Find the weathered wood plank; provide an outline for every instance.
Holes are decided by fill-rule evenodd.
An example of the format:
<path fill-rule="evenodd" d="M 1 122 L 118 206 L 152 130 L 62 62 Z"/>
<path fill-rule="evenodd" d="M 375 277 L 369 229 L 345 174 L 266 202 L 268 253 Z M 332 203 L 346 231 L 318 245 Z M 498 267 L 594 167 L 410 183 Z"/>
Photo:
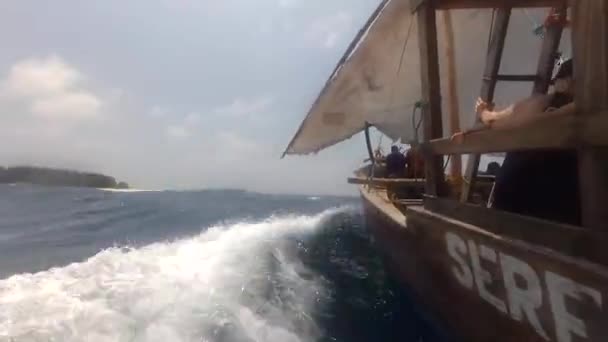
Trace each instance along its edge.
<path fill-rule="evenodd" d="M 437 38 L 436 15 L 436 11 L 427 4 L 423 4 L 418 10 L 417 15 L 419 48 L 420 54 L 421 90 L 422 99 L 425 105 L 422 108 L 424 136 L 425 141 L 441 137 L 443 133 L 442 120 L 440 86 Z M 438 156 L 427 155 L 425 162 L 426 194 L 437 195 L 441 193 L 443 186 L 443 167 L 442 158 Z"/>
<path fill-rule="evenodd" d="M 545 7 L 556 7 L 565 4 L 568 0 L 434 0 L 438 9 L 455 9 L 478 8 L 522 8 Z"/>
<path fill-rule="evenodd" d="M 390 269 L 408 289 L 412 289 L 417 298 L 456 340 L 479 342 L 492 341 L 499 342 L 602 341 L 608 334 L 608 319 L 606 304 L 608 293 L 608 271 L 606 267 L 565 255 L 540 246 L 492 233 L 475 226 L 414 206 L 406 210 L 407 224 L 401 216 L 394 218 L 373 200 L 374 192 L 362 196 L 366 219 L 374 241 L 389 262 Z"/>
<path fill-rule="evenodd" d="M 377 178 L 355 177 L 349 177 L 346 181 L 350 184 L 377 185 L 376 186 L 401 185 L 408 185 L 415 186 L 424 187 L 425 183 L 425 179 L 409 179 L 403 178 L 399 179 L 395 178 Z"/>
<path fill-rule="evenodd" d="M 496 78 L 497 81 L 518 82 L 533 82 L 537 81 L 538 77 L 537 75 L 497 75 Z"/>
<path fill-rule="evenodd" d="M 441 9 L 455 9 L 478 8 L 523 8 L 546 7 L 556 7 L 565 4 L 568 0 L 411 0 L 410 4 L 413 12 L 417 11 L 419 7 L 426 3 L 430 3 L 434 8 Z"/>
<path fill-rule="evenodd" d="M 480 98 L 489 103 L 493 101 L 496 86 L 497 76 L 500 68 L 504 47 L 506 37 L 511 14 L 511 9 L 501 9 L 497 11 L 492 34 L 487 53 L 486 62 L 480 94 Z M 464 202 L 468 201 L 471 195 L 471 189 L 475 186 L 476 176 L 479 168 L 480 158 L 479 154 L 469 156 L 465 173 L 461 194 L 461 201 Z M 475 122 L 479 125 L 479 117 Z"/>
<path fill-rule="evenodd" d="M 515 128 L 477 131 L 464 136 L 462 142 L 456 142 L 448 138 L 437 139 L 420 145 L 422 152 L 442 155 L 476 153 L 476 154 L 546 148 L 577 148 L 585 146 L 603 146 L 608 147 L 608 111 L 603 111 L 589 116 L 565 116 L 540 119 L 524 127 Z"/>
<path fill-rule="evenodd" d="M 608 266 L 608 250 L 604 247 L 608 245 L 608 234 L 595 232 L 579 227 L 556 223 L 548 221 L 459 202 L 453 200 L 430 197 L 426 197 L 424 203 L 425 209 L 481 228 L 491 233 L 523 241 L 532 244 L 549 248 L 572 257 L 577 257 Z"/>
<path fill-rule="evenodd" d="M 408 227 L 415 231 L 415 253 L 422 255 L 422 261 L 416 268 L 417 274 L 408 281 L 416 284 L 423 297 L 434 299 L 432 307 L 443 312 L 446 319 L 455 322 L 454 326 L 466 335 L 464 340 L 473 342 L 484 341 L 602 341 L 608 334 L 608 318 L 606 314 L 605 299 L 608 294 L 608 271 L 606 267 L 580 259 L 574 258 L 534 244 L 491 233 L 479 228 L 418 207 L 411 207 L 406 211 Z M 418 283 L 419 278 L 431 279 L 431 282 Z"/>
<path fill-rule="evenodd" d="M 572 1 L 572 17 L 574 57 L 576 86 L 575 101 L 582 117 L 586 117 L 592 113 L 608 109 L 608 2 L 604 0 L 596 0 L 594 1 Z M 583 221 L 583 226 L 599 230 L 608 230 L 608 211 L 605 206 L 608 201 L 608 148 L 606 144 L 601 148 L 586 147 L 579 151 L 579 167 L 581 190 L 581 202 Z M 606 126 L 599 129 L 596 133 L 601 134 L 602 129 L 606 135 Z M 598 115 L 608 116 L 608 111 Z"/>
<path fill-rule="evenodd" d="M 451 135 L 461 131 L 459 110 L 460 106 L 459 100 L 457 83 L 458 79 L 458 74 L 456 64 L 455 48 L 453 24 L 451 11 L 447 10 L 442 12 L 445 41 L 444 47 L 447 73 L 447 93 L 449 117 L 449 131 Z M 462 178 L 462 161 L 461 156 L 453 156 L 450 160 L 450 169 L 449 174 L 456 179 Z"/>

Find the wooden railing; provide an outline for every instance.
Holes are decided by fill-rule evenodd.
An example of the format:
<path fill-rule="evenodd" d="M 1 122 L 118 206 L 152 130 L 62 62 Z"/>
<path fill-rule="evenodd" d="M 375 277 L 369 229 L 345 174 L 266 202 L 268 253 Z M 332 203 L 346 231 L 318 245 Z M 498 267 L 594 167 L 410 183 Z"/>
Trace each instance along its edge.
<path fill-rule="evenodd" d="M 572 257 L 582 258 L 599 264 L 608 265 L 608 251 L 605 247 L 608 242 L 608 233 L 595 231 L 565 224 L 561 224 L 544 220 L 486 208 L 443 198 L 427 196 L 424 200 L 424 206 L 425 210 L 469 224 L 507 239 L 517 240 L 548 248 L 565 254 Z"/>
<path fill-rule="evenodd" d="M 381 186 L 396 186 L 400 185 L 409 186 L 415 186 L 424 187 L 425 183 L 425 179 L 398 178 L 380 178 L 354 177 L 350 177 L 346 180 L 349 184 L 353 184 Z"/>
<path fill-rule="evenodd" d="M 438 155 L 467 154 L 477 154 L 520 150 L 550 148 L 574 148 L 588 146 L 608 146 L 608 112 L 603 112 L 588 116 L 573 115 L 542 119 L 523 127 L 504 129 L 488 129 L 466 134 L 461 141 L 450 138 L 435 139 L 421 144 L 420 148 L 424 152 Z"/>

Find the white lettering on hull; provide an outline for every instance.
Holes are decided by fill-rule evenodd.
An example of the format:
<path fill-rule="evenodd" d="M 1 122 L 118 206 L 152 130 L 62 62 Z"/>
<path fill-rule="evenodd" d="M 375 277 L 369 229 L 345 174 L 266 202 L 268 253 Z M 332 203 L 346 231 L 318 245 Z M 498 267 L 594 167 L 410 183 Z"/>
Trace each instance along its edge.
<path fill-rule="evenodd" d="M 543 328 L 536 312 L 542 305 L 542 290 L 539 278 L 534 270 L 529 265 L 514 257 L 501 253 L 500 255 L 503 278 L 505 286 L 510 315 L 515 321 L 522 322 L 525 314 L 527 320 L 538 334 L 549 341 L 549 336 Z M 516 275 L 525 282 L 525 287 L 517 286 Z"/>
<path fill-rule="evenodd" d="M 537 334 L 546 340 L 551 341 L 549 335 L 539 319 L 539 312 L 543 307 L 543 291 L 547 291 L 549 303 L 544 305 L 549 307 L 553 318 L 555 330 L 555 342 L 573 342 L 572 335 L 581 338 L 589 338 L 585 321 L 567 310 L 566 299 L 580 303 L 588 303 L 589 299 L 598 309 L 602 309 L 602 294 L 597 290 L 576 282 L 571 279 L 548 271 L 544 272 L 544 288 L 538 273 L 528 264 L 522 260 L 471 240 L 466 241 L 456 234 L 448 231 L 445 236 L 448 254 L 456 264 L 450 269 L 458 282 L 467 289 L 476 291 L 482 299 L 492 305 L 499 311 L 507 315 L 517 322 L 527 322 Z M 504 300 L 489 290 L 500 285 L 501 279 L 493 279 L 491 269 L 499 271 L 494 274 L 501 275 L 505 296 Z"/>
<path fill-rule="evenodd" d="M 500 311 L 507 314 L 507 311 L 505 303 L 489 291 L 486 285 L 492 285 L 493 281 L 491 274 L 481 266 L 481 258 L 495 264 L 497 260 L 495 251 L 483 245 L 480 245 L 478 254 L 477 247 L 473 241 L 469 241 L 469 249 L 473 270 L 473 272 L 478 291 L 482 299 L 494 306 Z"/>
<path fill-rule="evenodd" d="M 586 296 L 590 297 L 596 305 L 600 308 L 602 307 L 602 298 L 600 292 L 591 288 L 577 283 L 567 278 L 551 272 L 546 271 L 545 276 L 549 293 L 549 299 L 551 304 L 551 308 L 556 318 L 556 334 L 558 342 L 572 342 L 572 333 L 583 338 L 588 338 L 585 322 L 567 311 L 565 299 L 568 297 L 577 301 L 584 301 Z"/>
<path fill-rule="evenodd" d="M 449 232 L 446 234 L 447 248 L 449 254 L 458 265 L 452 267 L 452 272 L 459 283 L 463 286 L 469 289 L 473 289 L 474 282 L 472 272 L 468 264 L 463 255 L 467 255 L 467 247 L 465 242 L 458 236 Z"/>

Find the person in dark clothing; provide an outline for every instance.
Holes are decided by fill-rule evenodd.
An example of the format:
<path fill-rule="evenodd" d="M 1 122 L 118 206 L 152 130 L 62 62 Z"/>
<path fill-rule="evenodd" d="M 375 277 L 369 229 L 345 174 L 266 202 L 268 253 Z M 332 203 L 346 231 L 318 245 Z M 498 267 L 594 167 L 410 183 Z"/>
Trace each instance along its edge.
<path fill-rule="evenodd" d="M 499 172 L 501 167 L 499 163 L 497 162 L 492 162 L 490 163 L 489 163 L 486 169 L 486 172 L 484 172 L 488 175 L 497 176 Z"/>
<path fill-rule="evenodd" d="M 493 206 L 494 208 L 515 213 L 559 222 L 577 225 L 581 225 L 581 215 L 578 176 L 578 163 L 576 150 L 550 149 L 508 152 L 496 178 Z M 573 67 L 572 60 L 567 60 L 561 64 L 554 79 L 554 92 L 550 94 L 535 95 L 502 111 L 491 111 L 488 103 L 478 100 L 477 110 L 486 128 L 495 129 L 519 127 L 539 119 L 571 114 L 575 112 L 573 93 Z"/>
<path fill-rule="evenodd" d="M 386 156 L 385 160 L 386 164 L 386 173 L 388 177 L 395 178 L 403 177 L 405 173 L 406 158 L 399 150 L 398 146 L 392 146 L 390 154 Z"/>
<path fill-rule="evenodd" d="M 424 166 L 424 159 L 422 155 L 419 150 L 412 148 L 408 150 L 408 151 L 405 157 L 406 161 L 406 178 L 424 178 L 425 171 Z"/>

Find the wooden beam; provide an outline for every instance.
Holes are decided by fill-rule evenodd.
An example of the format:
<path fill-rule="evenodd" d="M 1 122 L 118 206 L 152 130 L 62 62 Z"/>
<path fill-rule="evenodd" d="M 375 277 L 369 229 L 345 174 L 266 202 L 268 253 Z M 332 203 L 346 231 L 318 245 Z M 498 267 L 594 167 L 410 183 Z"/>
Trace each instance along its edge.
<path fill-rule="evenodd" d="M 473 225 L 487 231 L 501 236 L 523 241 L 535 245 L 546 247 L 573 257 L 581 257 L 588 260 L 606 265 L 608 264 L 608 251 L 605 247 L 608 242 L 608 233 L 599 234 L 583 228 L 510 213 L 473 205 L 461 203 L 453 200 L 430 197 L 425 197 L 424 202 L 425 209 L 465 223 Z"/>
<path fill-rule="evenodd" d="M 425 179 L 417 179 L 395 178 L 378 178 L 356 177 L 349 177 L 346 181 L 350 184 L 372 185 L 379 186 L 392 186 L 396 185 L 409 186 L 416 186 L 423 187 L 425 183 Z"/>
<path fill-rule="evenodd" d="M 411 0 L 410 4 L 412 12 L 416 12 L 423 4 L 427 4 L 437 9 L 449 9 L 494 8 L 523 8 L 546 7 L 557 7 L 566 4 L 567 0 Z"/>
<path fill-rule="evenodd" d="M 496 84 L 496 78 L 499 71 L 511 13 L 511 9 L 501 9 L 497 11 L 492 33 L 488 48 L 480 96 L 483 100 L 489 103 L 493 101 Z M 468 159 L 461 194 L 461 201 L 465 202 L 469 200 L 471 194 L 471 190 L 474 186 L 476 175 L 479 169 L 480 155 L 471 155 Z M 475 122 L 479 123 L 479 117 Z"/>
<path fill-rule="evenodd" d="M 437 9 L 456 9 L 479 8 L 501 8 L 505 9 L 512 8 L 522 8 L 545 7 L 558 7 L 566 4 L 567 0 L 433 0 L 434 4 Z"/>
<path fill-rule="evenodd" d="M 428 151 L 434 154 L 466 154 L 471 153 L 478 154 L 498 152 L 505 152 L 541 148 L 557 148 L 576 147 L 573 126 L 575 118 L 571 116 L 569 117 L 562 117 L 557 119 L 543 120 L 522 128 L 512 129 L 490 130 L 485 130 L 472 133 L 466 135 L 461 143 L 454 142 L 449 138 L 444 138 L 431 141 L 429 144 L 422 147 L 423 151 Z"/>
<path fill-rule="evenodd" d="M 450 134 L 455 134 L 461 131 L 460 125 L 459 102 L 457 80 L 458 76 L 456 62 L 453 24 L 451 11 L 447 10 L 441 12 L 443 19 L 443 24 L 445 39 L 444 49 L 447 73 L 447 96 L 449 124 L 449 130 Z M 461 156 L 453 156 L 450 161 L 450 170 L 449 174 L 456 179 L 462 178 L 462 161 Z"/>
<path fill-rule="evenodd" d="M 585 146 L 608 147 L 608 111 L 587 115 L 585 116 L 574 115 L 540 119 L 524 127 L 492 130 L 483 130 L 465 135 L 462 142 L 458 143 L 449 138 L 436 139 L 421 145 L 420 149 L 425 153 L 445 155 L 475 153 L 477 154 L 547 148 L 576 148 Z"/>
<path fill-rule="evenodd" d="M 412 12 L 413 13 L 417 11 L 419 7 L 423 4 L 427 2 L 431 2 L 431 0 L 410 0 L 410 5 Z"/>
<path fill-rule="evenodd" d="M 558 50 L 564 29 L 563 25 L 555 24 L 547 27 L 543 40 L 537 70 L 535 82 L 533 89 L 533 94 L 546 94 L 550 85 Z M 559 14 L 564 23 L 567 17 L 567 6 L 563 5 L 560 9 Z"/>
<path fill-rule="evenodd" d="M 533 82 L 537 81 L 538 77 L 537 75 L 497 75 L 496 78 L 497 81 L 519 82 Z"/>
<path fill-rule="evenodd" d="M 436 13 L 429 3 L 423 3 L 417 13 L 418 35 L 418 40 L 419 44 L 422 99 L 424 104 L 422 110 L 424 129 L 424 137 L 425 141 L 441 137 L 443 133 L 442 120 L 440 86 L 438 52 L 436 18 Z M 425 165 L 426 193 L 432 195 L 437 195 L 442 192 L 444 179 L 443 172 L 443 159 L 439 156 L 426 155 Z"/>
<path fill-rule="evenodd" d="M 580 111 L 580 118 L 590 119 L 590 113 L 608 109 L 608 103 L 608 1 L 603 0 L 585 1 L 572 1 L 572 29 L 572 36 L 574 56 L 574 67 L 576 90 L 575 101 Z M 594 229 L 608 231 L 608 211 L 605 206 L 608 201 L 608 149 L 605 144 L 602 148 L 592 147 L 585 147 L 579 150 L 579 176 L 581 188 L 581 202 L 583 226 Z M 606 134 L 606 126 L 597 128 L 597 133 L 602 131 Z M 598 115 L 608 118 L 608 111 Z"/>

